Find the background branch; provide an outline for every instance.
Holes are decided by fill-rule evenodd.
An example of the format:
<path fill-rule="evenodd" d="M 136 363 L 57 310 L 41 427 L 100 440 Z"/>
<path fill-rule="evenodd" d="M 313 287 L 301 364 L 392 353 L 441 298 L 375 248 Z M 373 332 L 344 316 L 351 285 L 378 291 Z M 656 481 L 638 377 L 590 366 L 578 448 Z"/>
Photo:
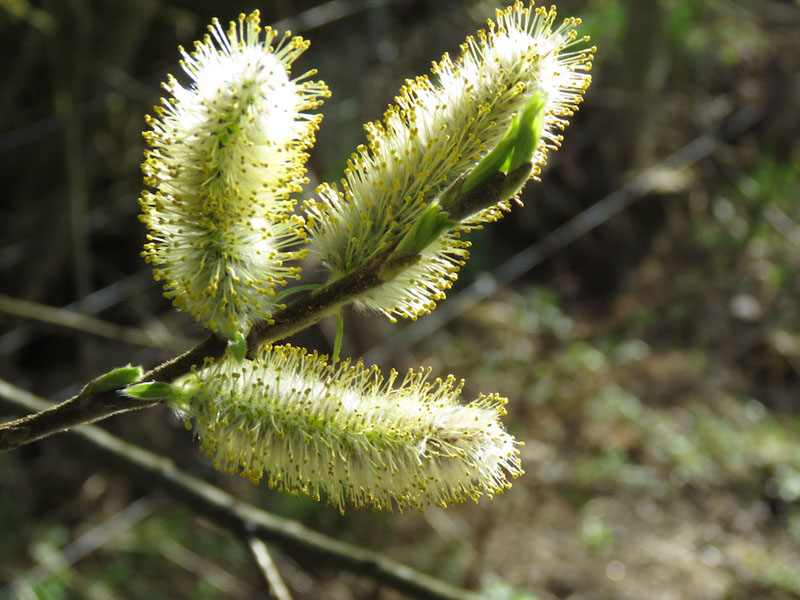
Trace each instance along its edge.
<path fill-rule="evenodd" d="M 452 586 L 442 581 L 397 562 L 384 555 L 336 540 L 309 529 L 299 523 L 282 518 L 240 501 L 226 492 L 179 470 L 172 461 L 124 441 L 96 427 L 80 426 L 69 431 L 69 440 L 90 454 L 93 459 L 100 459 L 126 471 L 150 485 L 160 488 L 176 499 L 186 504 L 218 526 L 243 539 L 255 537 L 282 545 L 287 552 L 302 558 L 305 564 L 311 556 L 322 564 L 337 566 L 375 579 L 415 598 L 435 600 L 478 600 L 478 594 Z M 0 405 L 13 412 L 42 411 L 48 407 L 46 401 L 5 381 L 0 378 Z"/>
<path fill-rule="evenodd" d="M 125 327 L 78 312 L 58 307 L 49 306 L 0 294 L 0 312 L 47 323 L 60 327 L 128 344 L 161 349 L 165 348 L 178 352 L 184 349 L 191 344 L 190 340 L 169 335 L 154 335 L 143 329 Z"/>
<path fill-rule="evenodd" d="M 251 553 L 263 576 L 271 597 L 274 600 L 292 600 L 292 597 L 282 578 L 278 569 L 265 543 L 257 537 L 252 536 L 245 540 Z"/>

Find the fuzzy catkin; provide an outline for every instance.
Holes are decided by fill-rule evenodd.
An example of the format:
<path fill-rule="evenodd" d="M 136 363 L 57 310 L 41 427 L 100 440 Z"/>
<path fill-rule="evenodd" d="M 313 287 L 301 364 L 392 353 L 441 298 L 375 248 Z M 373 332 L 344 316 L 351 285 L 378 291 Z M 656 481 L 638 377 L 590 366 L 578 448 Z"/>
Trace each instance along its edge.
<path fill-rule="evenodd" d="M 496 14 L 496 21 L 488 21 L 488 29 L 468 38 L 455 62 L 447 55 L 433 65 L 434 83 L 426 75 L 408 81 L 381 120 L 365 125 L 368 142 L 351 155 L 340 186 L 329 182 L 318 187 L 317 198 L 305 202 L 312 251 L 328 266 L 334 279 L 350 272 L 377 253 L 396 244 L 438 195 L 468 172 L 501 141 L 514 117 L 537 92 L 546 100 L 543 130 L 533 158 L 535 177 L 546 162 L 547 152 L 560 146 L 561 133 L 588 88 L 593 48 L 585 47 L 588 38 L 578 36 L 575 28 L 581 21 L 570 18 L 555 26 L 556 10 L 518 3 Z M 499 218 L 508 207 L 506 200 L 469 217 L 426 249 L 417 264 L 359 299 L 358 304 L 384 313 L 392 320 L 397 316 L 415 318 L 430 311 L 444 296 L 467 257 L 469 243 L 461 239 L 462 233 Z"/>
<path fill-rule="evenodd" d="M 324 357 L 288 345 L 264 348 L 254 360 L 237 361 L 229 358 L 209 363 L 184 384 L 182 395 L 172 406 L 193 422 L 203 449 L 213 457 L 216 468 L 240 473 L 255 482 L 265 476 L 269 485 L 292 494 L 306 494 L 319 500 L 323 494 L 329 503 L 343 510 L 345 505 L 386 510 L 442 506 L 503 492 L 521 472 L 517 441 L 505 431 L 500 420 L 506 400 L 496 395 L 482 396 L 465 406 L 458 401 L 463 383 L 452 377 L 430 380 L 430 369 L 411 370 L 403 377 L 393 370 L 386 379 L 375 366 L 366 369 L 361 362 L 329 364 Z"/>
<path fill-rule="evenodd" d="M 245 333 L 254 321 L 269 318 L 274 306 L 270 298 L 290 279 L 297 278 L 300 269 L 290 263 L 304 257 L 307 251 L 297 247 L 305 238 L 302 218 L 294 214 L 294 201 L 289 197 L 305 183 L 305 150 L 312 145 L 321 115 L 306 112 L 321 104 L 321 98 L 330 95 L 324 83 L 308 80 L 313 71 L 292 79 L 289 71 L 293 62 L 309 45 L 305 40 L 261 27 L 257 10 L 248 16 L 242 15 L 225 33 L 216 19 L 190 55 L 181 48 L 182 66 L 192 83 L 185 88 L 171 75 L 164 87 L 169 94 L 146 120 L 151 129 L 144 134 L 149 148 L 142 166 L 146 184 L 155 189 L 141 194 L 142 219 L 149 231 L 143 255 L 154 267 L 154 278 L 164 281 L 164 294 L 210 329 L 230 338 Z"/>

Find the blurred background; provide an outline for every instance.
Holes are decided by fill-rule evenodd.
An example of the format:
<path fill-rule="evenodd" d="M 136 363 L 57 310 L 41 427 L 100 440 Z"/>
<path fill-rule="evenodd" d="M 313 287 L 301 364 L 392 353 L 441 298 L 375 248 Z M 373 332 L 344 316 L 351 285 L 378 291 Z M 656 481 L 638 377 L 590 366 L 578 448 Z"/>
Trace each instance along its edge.
<path fill-rule="evenodd" d="M 560 16 L 578 16 L 598 49 L 589 94 L 541 179 L 524 190 L 524 206 L 473 237 L 473 256 L 447 301 L 426 319 L 395 325 L 375 316 L 348 313 L 343 353 L 391 368 L 431 365 L 436 373 L 467 377 L 466 398 L 493 391 L 510 398 L 507 426 L 522 441 L 524 474 L 509 492 L 489 502 L 399 515 L 336 510 L 310 500 L 287 497 L 212 470 L 182 426 L 162 408 L 123 415 L 101 423 L 112 433 L 174 459 L 181 467 L 267 510 L 302 522 L 330 536 L 374 549 L 454 584 L 482 591 L 494 599 L 800 599 L 800 127 L 800 3 L 796 0 L 561 0 Z M 316 67 L 332 91 L 310 165 L 312 184 L 339 177 L 347 157 L 364 138 L 361 123 L 379 118 L 405 78 L 421 74 L 491 17 L 496 4 L 482 0 L 243 1 L 183 0 L 0 0 L 0 294 L 0 377 L 51 400 L 67 398 L 91 377 L 127 362 L 152 366 L 204 337 L 188 316 L 173 311 L 139 255 L 145 232 L 137 219 L 144 116 L 158 100 L 166 72 L 179 75 L 177 44 L 191 47 L 214 15 L 224 22 L 259 7 L 263 22 L 300 34 L 313 42 L 294 72 Z M 260 577 L 242 543 L 125 473 L 97 463 L 58 436 L 0 456 L 0 598 L 259 598 Z M 285 556 L 274 546 L 278 566 L 295 598 L 394 599 L 402 596 L 367 579 Z M 292 341 L 328 352 L 336 324 L 325 322 Z"/>

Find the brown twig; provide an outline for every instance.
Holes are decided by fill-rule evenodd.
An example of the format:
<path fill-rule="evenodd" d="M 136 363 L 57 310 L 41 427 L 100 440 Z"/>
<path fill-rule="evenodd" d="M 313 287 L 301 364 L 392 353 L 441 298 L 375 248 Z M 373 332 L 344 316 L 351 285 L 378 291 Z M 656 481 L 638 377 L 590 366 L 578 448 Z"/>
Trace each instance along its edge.
<path fill-rule="evenodd" d="M 124 441 L 96 427 L 80 426 L 69 431 L 69 440 L 77 444 L 92 457 L 114 465 L 152 485 L 165 491 L 174 498 L 186 504 L 216 525 L 243 539 L 254 537 L 279 544 L 289 553 L 307 562 L 310 557 L 322 564 L 336 566 L 373 578 L 414 598 L 429 600 L 479 600 L 479 594 L 455 587 L 431 576 L 415 570 L 384 555 L 336 540 L 309 529 L 298 523 L 272 514 L 240 501 L 226 492 L 178 469 L 172 461 Z M 45 401 L 5 381 L 0 378 L 0 404 L 14 412 L 44 410 L 47 405 Z"/>
<path fill-rule="evenodd" d="M 48 406 L 31 415 L 0 425 L 0 450 L 12 449 L 82 424 L 89 424 L 116 414 L 159 405 L 158 400 L 140 400 L 121 395 L 115 390 L 98 393 L 93 393 L 89 384 L 79 394 L 59 404 Z M 143 380 L 169 381 L 189 371 L 192 365 L 200 362 L 205 355 L 221 355 L 225 347 L 225 342 L 213 337 L 209 337 L 189 351 L 144 374 Z"/>

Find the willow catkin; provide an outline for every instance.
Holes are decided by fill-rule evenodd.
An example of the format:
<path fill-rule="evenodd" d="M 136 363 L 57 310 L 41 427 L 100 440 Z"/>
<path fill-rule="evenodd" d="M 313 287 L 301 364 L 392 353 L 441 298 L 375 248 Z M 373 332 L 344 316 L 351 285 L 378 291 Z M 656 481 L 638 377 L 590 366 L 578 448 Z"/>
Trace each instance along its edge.
<path fill-rule="evenodd" d="M 386 379 L 375 366 L 369 368 L 346 361 L 333 365 L 315 353 L 286 345 L 266 347 L 252 360 L 238 361 L 230 357 L 208 363 L 183 384 L 182 392 L 170 403 L 188 419 L 192 419 L 203 449 L 214 458 L 215 467 L 232 472 L 239 472 L 256 483 L 264 477 L 270 486 L 286 492 L 322 498 L 343 510 L 345 505 L 387 510 L 441 506 L 501 493 L 522 473 L 517 443 L 500 422 L 506 400 L 496 395 L 482 396 L 465 406 L 458 401 L 463 383 L 450 376 L 431 380 L 430 369 L 421 369 L 401 375 L 393 370 Z"/>

